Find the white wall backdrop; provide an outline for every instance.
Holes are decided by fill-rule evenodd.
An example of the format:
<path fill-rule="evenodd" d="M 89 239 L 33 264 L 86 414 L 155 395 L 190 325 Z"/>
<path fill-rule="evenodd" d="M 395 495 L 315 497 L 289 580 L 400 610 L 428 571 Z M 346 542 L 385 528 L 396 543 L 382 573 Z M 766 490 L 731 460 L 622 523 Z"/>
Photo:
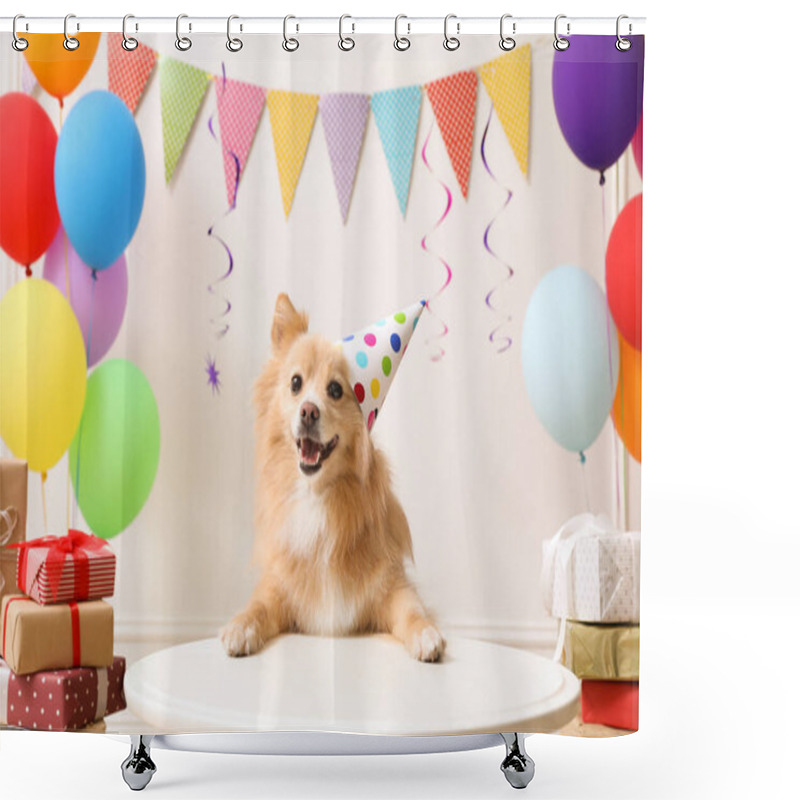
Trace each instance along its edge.
<path fill-rule="evenodd" d="M 419 246 L 444 209 L 444 192 L 419 157 L 434 115 L 424 97 L 406 219 L 400 213 L 373 117 L 369 119 L 348 222 L 342 225 L 321 122 L 317 118 L 289 220 L 284 217 L 268 115 L 266 108 L 243 176 L 236 210 L 223 219 L 226 203 L 221 151 L 205 124 L 217 106 L 211 85 L 171 186 L 164 185 L 158 76 L 155 72 L 136 114 L 146 153 L 147 187 L 143 216 L 128 252 L 129 292 L 125 324 L 108 357 L 126 356 L 146 373 L 159 404 L 163 446 L 155 487 L 142 513 L 114 543 L 120 561 L 115 605 L 118 637 L 174 640 L 212 634 L 246 599 L 255 576 L 248 567 L 252 536 L 252 384 L 267 356 L 272 307 L 280 290 L 309 312 L 312 328 L 335 338 L 436 291 L 445 277 L 439 261 Z M 461 197 L 439 132 L 435 128 L 428 148 L 429 163 L 455 194 L 452 212 L 428 243 L 453 266 L 453 281 L 433 308 L 450 326 L 442 361 L 432 362 L 436 322 L 425 313 L 373 435 L 391 456 L 399 495 L 411 523 L 419 588 L 447 629 L 546 648 L 554 631 L 539 599 L 540 544 L 571 515 L 586 509 L 579 459 L 552 441 L 534 415 L 524 390 L 519 343 L 526 305 L 539 279 L 557 264 L 577 263 L 603 284 L 605 240 L 618 208 L 640 189 L 638 174 L 625 157 L 601 191 L 597 176 L 574 158 L 556 124 L 550 87 L 553 52 L 551 36 L 530 39 L 533 49 L 530 175 L 522 177 L 496 116 L 488 132 L 487 153 L 493 171 L 515 197 L 492 231 L 492 246 L 517 273 L 494 298 L 511 316 L 512 348 L 499 355 L 487 338 L 496 321 L 482 300 L 505 272 L 482 248 L 483 231 L 506 197 L 483 169 L 478 148 L 491 103 L 479 86 L 471 184 L 468 202 Z M 416 37 L 409 53 L 396 53 L 388 37 L 359 37 L 354 53 L 340 53 L 334 37 L 305 37 L 299 51 L 288 56 L 272 38 L 232 56 L 221 37 L 198 37 L 187 59 L 218 75 L 224 59 L 228 76 L 281 90 L 370 92 L 424 82 L 488 61 L 499 54 L 495 35 L 465 40 L 457 53 L 444 52 L 440 37 Z M 588 455 L 585 470 L 591 509 L 615 515 L 621 446 L 609 421 Z M 233 305 L 230 333 L 218 343 L 209 320 L 218 310 L 206 287 L 227 268 L 225 251 L 206 232 L 212 222 L 235 254 L 235 271 L 222 290 Z M 64 532 L 69 494 L 65 459 L 49 475 L 46 492 L 50 531 Z M 639 467 L 628 458 L 628 526 L 639 526 Z M 32 475 L 28 537 L 43 534 L 41 487 Z M 78 93 L 106 86 L 106 41 Z M 209 352 L 218 358 L 223 391 L 215 397 L 205 384 L 204 361 Z M 2 92 L 18 87 L 19 63 L 3 58 Z M 3 257 L 0 289 L 21 278 L 22 271 Z M 176 56 L 172 36 L 142 39 L 165 55 Z M 40 93 L 37 97 L 58 125 L 57 101 Z M 67 99 L 65 114 L 80 94 Z"/>

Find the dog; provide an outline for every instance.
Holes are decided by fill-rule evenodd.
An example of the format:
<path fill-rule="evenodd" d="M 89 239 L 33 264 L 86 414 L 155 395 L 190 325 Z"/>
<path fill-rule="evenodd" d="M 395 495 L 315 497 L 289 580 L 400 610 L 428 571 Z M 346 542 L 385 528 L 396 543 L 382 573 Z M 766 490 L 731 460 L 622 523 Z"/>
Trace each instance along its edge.
<path fill-rule="evenodd" d="M 388 633 L 398 639 L 412 657 L 426 663 L 441 660 L 447 644 L 405 573 L 405 558 L 413 559 L 411 537 L 406 515 L 391 488 L 390 471 L 384 454 L 374 446 L 350 380 L 348 364 L 338 346 L 319 335 L 308 334 L 308 314 L 298 312 L 284 293 L 277 298 L 271 333 L 272 356 L 255 384 L 256 489 L 254 561 L 261 574 L 247 606 L 224 627 L 220 634 L 223 648 L 230 657 L 254 654 L 283 631 L 335 637 L 369 632 Z"/>

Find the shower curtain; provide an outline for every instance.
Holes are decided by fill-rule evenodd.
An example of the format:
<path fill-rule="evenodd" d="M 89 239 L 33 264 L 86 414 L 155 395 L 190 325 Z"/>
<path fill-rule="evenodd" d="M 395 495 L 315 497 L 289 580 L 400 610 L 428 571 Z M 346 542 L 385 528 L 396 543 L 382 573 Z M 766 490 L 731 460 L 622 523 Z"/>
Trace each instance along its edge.
<path fill-rule="evenodd" d="M 619 50 L 616 35 L 570 36 L 568 49 L 555 49 L 552 36 L 517 36 L 512 49 L 499 49 L 497 35 L 471 36 L 450 52 L 438 36 L 412 36 L 409 50 L 396 49 L 390 36 L 356 35 L 349 51 L 333 35 L 303 36 L 281 48 L 280 36 L 246 37 L 239 51 L 221 35 L 195 35 L 184 51 L 168 35 L 141 35 L 135 49 L 118 34 L 79 33 L 79 48 L 68 51 L 60 34 L 27 34 L 28 50 L 17 52 L 5 34 L 0 49 L 0 575 L 0 725 L 25 728 L 122 732 L 313 729 L 420 735 L 520 729 L 590 735 L 638 729 L 641 410 L 642 36 Z"/>

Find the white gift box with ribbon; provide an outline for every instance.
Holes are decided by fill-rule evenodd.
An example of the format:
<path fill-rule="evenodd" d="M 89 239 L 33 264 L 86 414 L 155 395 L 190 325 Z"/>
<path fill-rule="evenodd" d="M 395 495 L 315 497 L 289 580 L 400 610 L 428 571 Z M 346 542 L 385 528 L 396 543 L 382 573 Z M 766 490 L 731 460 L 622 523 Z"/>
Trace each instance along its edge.
<path fill-rule="evenodd" d="M 572 518 L 565 523 L 555 536 L 543 543 L 542 591 L 546 610 L 556 618 L 598 623 L 638 623 L 640 616 L 639 588 L 640 584 L 640 532 L 618 532 L 606 516 L 586 513 Z"/>

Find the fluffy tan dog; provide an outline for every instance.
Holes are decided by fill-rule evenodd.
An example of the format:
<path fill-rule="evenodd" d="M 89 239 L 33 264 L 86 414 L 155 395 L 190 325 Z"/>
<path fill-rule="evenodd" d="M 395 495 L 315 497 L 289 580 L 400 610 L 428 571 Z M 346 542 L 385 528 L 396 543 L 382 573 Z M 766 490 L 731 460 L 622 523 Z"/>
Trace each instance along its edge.
<path fill-rule="evenodd" d="M 413 657 L 422 661 L 438 661 L 446 644 L 405 574 L 404 559 L 413 555 L 407 519 L 391 488 L 389 469 L 384 455 L 374 447 L 351 385 L 348 365 L 339 348 L 321 336 L 308 334 L 307 314 L 297 312 L 285 293 L 277 299 L 272 329 L 273 355 L 255 385 L 256 425 L 256 536 L 254 556 L 261 577 L 246 608 L 231 620 L 221 633 L 222 646 L 231 657 L 254 654 L 280 632 L 293 631 L 321 635 L 344 635 L 362 632 L 387 632 L 398 638 Z"/>

